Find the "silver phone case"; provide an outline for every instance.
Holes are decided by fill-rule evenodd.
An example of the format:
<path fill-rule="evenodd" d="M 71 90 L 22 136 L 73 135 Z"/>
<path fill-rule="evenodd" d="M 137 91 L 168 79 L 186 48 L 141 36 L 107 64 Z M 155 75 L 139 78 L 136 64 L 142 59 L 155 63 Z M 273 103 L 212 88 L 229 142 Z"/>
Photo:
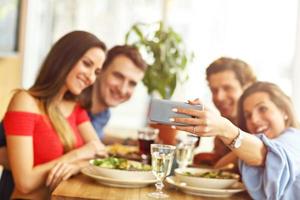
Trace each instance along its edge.
<path fill-rule="evenodd" d="M 184 102 L 180 102 L 168 100 L 156 99 L 151 99 L 150 106 L 150 108 L 148 118 L 150 122 L 161 123 L 159 124 L 176 125 L 181 125 L 183 126 L 187 124 L 181 123 L 172 122 L 168 119 L 176 117 L 185 118 L 189 118 L 192 116 L 184 114 L 179 114 L 172 111 L 173 108 L 181 108 L 192 109 L 203 110 L 203 106 L 201 105 L 192 105 Z"/>

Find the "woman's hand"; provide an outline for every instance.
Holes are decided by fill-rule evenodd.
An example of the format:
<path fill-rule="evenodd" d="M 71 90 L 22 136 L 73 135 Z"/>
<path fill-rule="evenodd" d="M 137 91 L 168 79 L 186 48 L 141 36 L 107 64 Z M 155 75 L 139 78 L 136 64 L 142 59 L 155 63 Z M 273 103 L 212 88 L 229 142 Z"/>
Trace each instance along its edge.
<path fill-rule="evenodd" d="M 213 136 L 226 137 L 229 131 L 235 131 L 236 127 L 229 121 L 225 118 L 224 118 L 217 112 L 212 109 L 205 107 L 204 110 L 177 108 L 173 110 L 174 112 L 179 113 L 190 115 L 192 117 L 182 118 L 171 118 L 170 121 L 171 121 L 188 124 L 184 126 L 171 126 L 174 128 L 178 130 L 186 131 L 201 136 Z M 196 100 L 188 101 L 188 103 L 193 104 L 193 105 L 201 103 L 201 101 L 197 99 Z"/>
<path fill-rule="evenodd" d="M 52 192 L 55 189 L 60 182 L 66 180 L 72 176 L 78 173 L 80 173 L 79 172 L 81 168 L 79 165 L 70 163 L 62 163 L 60 162 L 55 165 L 49 173 L 46 182 L 46 186 L 48 186 Z"/>
<path fill-rule="evenodd" d="M 96 155 L 101 156 L 107 156 L 107 152 L 105 147 L 101 141 L 99 140 L 92 140 L 80 148 L 76 150 L 77 156 L 78 159 L 80 160 L 87 159 L 91 159 L 95 157 Z"/>
<path fill-rule="evenodd" d="M 95 147 L 96 151 L 95 155 L 101 157 L 107 157 L 108 155 L 108 153 L 106 147 L 103 143 L 98 140 L 94 143 L 93 144 Z"/>

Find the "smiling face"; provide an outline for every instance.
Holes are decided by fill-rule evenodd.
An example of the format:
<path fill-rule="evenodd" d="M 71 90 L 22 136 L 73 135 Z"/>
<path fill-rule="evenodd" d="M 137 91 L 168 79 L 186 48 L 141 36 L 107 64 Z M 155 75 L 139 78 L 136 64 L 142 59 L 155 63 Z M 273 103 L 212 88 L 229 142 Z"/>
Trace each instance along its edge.
<path fill-rule="evenodd" d="M 212 95 L 213 101 L 218 110 L 220 111 L 221 115 L 228 119 L 232 121 L 234 121 L 237 115 L 237 105 L 239 98 L 243 92 L 243 88 L 240 83 L 237 79 L 234 72 L 230 70 L 227 70 L 223 71 L 212 74 L 208 77 L 208 81 L 210 89 L 212 93 Z"/>
<path fill-rule="evenodd" d="M 105 54 L 103 50 L 99 48 L 95 47 L 90 49 L 78 60 L 78 61 L 72 69 L 67 76 L 65 86 L 69 91 L 75 95 L 79 95 L 82 91 L 83 90 L 95 82 L 96 76 L 101 70 L 103 63 L 105 59 Z"/>
<path fill-rule="evenodd" d="M 137 67 L 130 59 L 123 55 L 117 55 L 113 60 L 105 69 L 99 76 L 99 81 L 95 84 L 100 84 L 97 91 L 98 101 L 103 107 L 113 107 L 118 105 L 130 99 L 138 82 L 141 81 L 144 75 L 144 71 Z"/>
<path fill-rule="evenodd" d="M 286 114 L 281 110 L 272 102 L 268 93 L 264 92 L 255 92 L 246 98 L 243 104 L 244 116 L 246 122 L 246 126 L 249 132 L 254 133 L 263 133 L 269 138 L 274 138 L 280 135 L 281 132 L 286 128 L 285 123 Z"/>

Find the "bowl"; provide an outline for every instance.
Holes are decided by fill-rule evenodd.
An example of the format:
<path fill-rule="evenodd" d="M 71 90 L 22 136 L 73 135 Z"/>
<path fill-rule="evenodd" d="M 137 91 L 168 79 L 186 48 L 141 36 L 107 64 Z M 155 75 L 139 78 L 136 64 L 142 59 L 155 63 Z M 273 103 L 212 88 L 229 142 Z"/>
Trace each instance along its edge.
<path fill-rule="evenodd" d="M 122 160 L 126 160 L 126 164 L 130 167 L 125 167 L 124 169 L 120 169 L 112 167 L 108 161 L 108 164 L 104 163 L 104 165 L 97 166 L 96 164 L 104 160 L 106 159 L 94 159 L 89 161 L 90 164 L 93 169 L 98 176 L 106 177 L 119 180 L 127 180 L 131 179 L 146 180 L 155 180 L 155 178 L 151 170 L 151 166 L 142 164 L 142 163 L 136 161 L 123 159 L 115 158 L 114 159 Z M 145 167 L 146 165 L 147 170 L 141 169 L 138 168 L 141 167 Z M 105 158 L 108 159 L 113 159 L 111 158 Z M 134 168 L 136 167 L 137 169 Z"/>
<path fill-rule="evenodd" d="M 228 172 L 219 171 L 214 169 L 202 168 L 179 168 L 175 169 L 175 176 L 180 180 L 178 181 L 183 182 L 190 186 L 202 188 L 217 189 L 223 189 L 228 188 L 239 180 L 239 175 L 234 173 Z M 204 175 L 205 174 L 204 173 L 208 176 L 211 175 L 211 177 L 200 177 Z M 220 175 L 217 177 L 212 177 L 216 174 Z M 220 172 L 221 174 L 217 173 Z"/>

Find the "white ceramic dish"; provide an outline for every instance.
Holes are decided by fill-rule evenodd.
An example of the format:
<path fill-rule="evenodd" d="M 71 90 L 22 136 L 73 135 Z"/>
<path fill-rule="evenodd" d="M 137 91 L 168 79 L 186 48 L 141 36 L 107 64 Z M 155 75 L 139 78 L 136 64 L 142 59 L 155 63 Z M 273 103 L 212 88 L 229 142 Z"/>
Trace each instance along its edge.
<path fill-rule="evenodd" d="M 104 177 L 106 177 L 121 180 L 126 180 L 134 178 L 134 179 L 143 180 L 154 180 L 155 178 L 151 170 L 149 171 L 132 171 L 116 169 L 105 168 L 103 167 L 95 166 L 93 163 L 94 160 L 90 160 L 90 165 L 94 170 L 94 174 Z M 132 163 L 137 163 L 137 161 L 128 161 Z"/>
<path fill-rule="evenodd" d="M 217 197 L 222 198 L 229 197 L 235 194 L 240 192 L 245 191 L 245 189 L 242 183 L 238 182 L 237 182 L 229 188 L 223 189 L 213 189 L 194 187 L 190 186 L 185 183 L 179 182 L 181 181 L 177 178 L 179 177 L 171 176 L 166 178 L 166 182 L 175 187 L 178 188 L 185 193 L 198 196 L 211 197 Z"/>
<path fill-rule="evenodd" d="M 128 188 L 137 188 L 144 187 L 150 184 L 154 184 L 156 181 L 156 179 L 142 180 L 138 179 L 138 177 L 128 177 L 127 180 L 114 179 L 112 178 L 101 176 L 98 173 L 93 167 L 89 166 L 87 167 L 82 169 L 81 172 L 85 175 L 91 178 L 104 185 L 115 187 Z"/>
<path fill-rule="evenodd" d="M 209 178 L 206 178 L 194 176 L 185 175 L 184 173 L 189 172 L 187 173 L 194 174 L 201 174 L 207 172 L 214 171 L 214 169 L 196 168 L 179 168 L 175 169 L 175 174 L 181 182 L 183 182 L 190 186 L 202 188 L 218 189 L 222 189 L 227 188 L 234 184 L 234 183 L 238 182 L 238 176 L 237 174 L 237 178 L 227 179 Z"/>

